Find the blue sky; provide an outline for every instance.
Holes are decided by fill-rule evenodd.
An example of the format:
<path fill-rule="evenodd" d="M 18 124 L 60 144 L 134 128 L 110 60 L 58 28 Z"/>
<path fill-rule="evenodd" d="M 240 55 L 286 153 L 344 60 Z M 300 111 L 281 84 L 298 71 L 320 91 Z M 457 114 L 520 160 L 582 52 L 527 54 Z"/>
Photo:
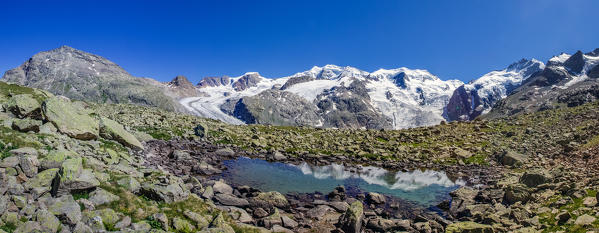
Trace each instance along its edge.
<path fill-rule="evenodd" d="M 267 77 L 281 77 L 308 69 L 315 65 L 335 64 L 343 66 L 352 66 L 368 71 L 384 68 L 406 67 L 427 69 L 441 78 L 468 81 L 492 70 L 501 69 L 521 58 L 536 58 L 543 61 L 561 52 L 590 51 L 599 46 L 599 31 L 596 27 L 599 8 L 599 1 L 587 0 L 559 1 L 555 0 L 449 1 L 385 1 L 381 0 L 363 1 L 344 0 L 340 1 L 174 1 L 1 1 L 0 6 L 0 72 L 6 71 L 21 64 L 35 53 L 65 45 L 101 55 L 120 65 L 135 76 L 151 77 L 165 82 L 180 74 L 185 75 L 195 83 L 203 77 L 224 75 L 237 76 L 250 71 L 256 71 Z"/>

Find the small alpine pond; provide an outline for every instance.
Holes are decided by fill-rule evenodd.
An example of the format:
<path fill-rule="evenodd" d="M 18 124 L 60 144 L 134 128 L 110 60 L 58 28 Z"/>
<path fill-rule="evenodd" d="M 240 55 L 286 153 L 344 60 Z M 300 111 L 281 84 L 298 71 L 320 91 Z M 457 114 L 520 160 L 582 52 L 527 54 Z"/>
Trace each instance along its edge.
<path fill-rule="evenodd" d="M 450 192 L 465 184 L 462 180 L 451 180 L 444 171 L 422 170 L 417 170 L 406 172 L 392 172 L 379 167 L 366 166 L 355 168 L 347 168 L 343 165 L 335 164 L 323 166 L 315 166 L 304 163 L 298 165 L 275 162 L 268 162 L 264 160 L 241 157 L 233 160 L 228 160 L 224 162 L 227 168 L 220 177 L 235 185 L 247 185 L 263 191 L 277 191 L 281 193 L 311 193 L 318 192 L 324 194 L 331 192 L 336 186 L 343 186 L 350 190 L 358 190 L 362 192 L 375 192 L 391 196 L 426 207 L 433 206 L 448 198 Z"/>

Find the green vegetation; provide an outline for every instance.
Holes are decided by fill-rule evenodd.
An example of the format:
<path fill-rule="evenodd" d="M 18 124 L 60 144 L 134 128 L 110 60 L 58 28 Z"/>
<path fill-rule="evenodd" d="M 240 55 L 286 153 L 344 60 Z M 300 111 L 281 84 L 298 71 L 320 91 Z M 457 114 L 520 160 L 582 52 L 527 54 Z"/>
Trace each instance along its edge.
<path fill-rule="evenodd" d="M 8 233 L 13 233 L 16 229 L 16 225 L 13 223 L 6 223 L 2 226 L 0 226 L 0 230 L 2 230 Z"/>

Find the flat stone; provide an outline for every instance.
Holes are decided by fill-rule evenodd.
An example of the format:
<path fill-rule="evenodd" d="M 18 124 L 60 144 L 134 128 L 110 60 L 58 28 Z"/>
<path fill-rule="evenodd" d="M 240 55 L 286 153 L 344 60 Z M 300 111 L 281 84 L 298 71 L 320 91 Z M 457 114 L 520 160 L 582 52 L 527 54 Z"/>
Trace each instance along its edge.
<path fill-rule="evenodd" d="M 583 205 L 588 206 L 586 207 L 591 207 L 596 206 L 598 202 L 597 201 L 596 197 L 587 197 L 583 199 Z"/>
<path fill-rule="evenodd" d="M 214 192 L 215 193 L 232 194 L 233 190 L 232 187 L 225 183 L 221 181 L 216 181 L 212 187 L 212 188 Z"/>
<path fill-rule="evenodd" d="M 575 220 L 575 224 L 578 225 L 586 226 L 591 225 L 596 220 L 596 218 L 587 214 L 585 214 L 580 216 Z"/>
<path fill-rule="evenodd" d="M 229 194 L 219 193 L 214 196 L 214 199 L 223 205 L 240 207 L 244 207 L 249 205 L 249 202 L 245 199 L 239 198 L 231 194 Z"/>
<path fill-rule="evenodd" d="M 95 188 L 97 189 L 90 193 L 90 195 L 89 200 L 96 206 L 106 204 L 114 201 L 118 201 L 120 199 L 118 196 L 111 193 L 105 190 L 100 188 Z"/>

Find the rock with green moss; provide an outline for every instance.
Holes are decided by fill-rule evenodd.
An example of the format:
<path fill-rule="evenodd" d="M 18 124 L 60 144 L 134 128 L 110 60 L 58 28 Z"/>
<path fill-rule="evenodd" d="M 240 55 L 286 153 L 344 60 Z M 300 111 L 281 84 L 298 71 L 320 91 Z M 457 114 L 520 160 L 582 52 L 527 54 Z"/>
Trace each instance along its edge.
<path fill-rule="evenodd" d="M 67 150 L 52 150 L 45 156 L 40 160 L 40 164 L 43 169 L 57 168 L 61 167 L 63 162 L 67 159 L 77 157 L 77 155 L 75 152 Z"/>
<path fill-rule="evenodd" d="M 33 118 L 39 118 L 41 114 L 40 115 L 40 110 L 41 104 L 30 94 L 20 94 L 11 97 L 4 105 L 4 108 L 8 111 L 12 112 L 16 116 L 20 118 L 30 117 Z"/>
<path fill-rule="evenodd" d="M 264 192 L 260 193 L 255 197 L 251 198 L 250 201 L 251 205 L 256 207 L 269 208 L 275 207 L 279 208 L 283 208 L 288 207 L 289 203 L 285 196 L 280 193 L 275 191 L 270 191 L 272 192 Z"/>
<path fill-rule="evenodd" d="M 23 132 L 39 132 L 40 128 L 42 125 L 42 121 L 31 119 L 13 119 L 11 128 L 18 131 Z"/>
<path fill-rule="evenodd" d="M 41 209 L 36 212 L 35 217 L 36 221 L 40 223 L 41 228 L 46 232 L 56 232 L 60 226 L 60 222 L 58 218 L 51 213 L 46 210 Z"/>
<path fill-rule="evenodd" d="M 104 117 L 100 118 L 100 136 L 107 139 L 116 141 L 128 147 L 135 149 L 139 149 L 143 150 L 143 146 L 136 137 L 124 129 L 122 125 L 115 121 Z"/>
<path fill-rule="evenodd" d="M 176 231 L 181 232 L 193 232 L 195 231 L 195 227 L 190 223 L 186 220 L 176 217 L 175 216 L 172 220 L 172 226 Z"/>
<path fill-rule="evenodd" d="M 42 134 L 54 135 L 55 134 L 58 132 L 57 128 L 50 122 L 46 122 L 48 123 L 45 123 L 39 127 L 39 133 Z"/>
<path fill-rule="evenodd" d="M 341 228 L 344 232 L 352 232 L 357 233 L 361 232 L 362 223 L 364 210 L 362 202 L 358 201 L 354 201 L 347 210 L 341 217 L 339 221 Z"/>
<path fill-rule="evenodd" d="M 494 231 L 492 226 L 488 225 L 481 224 L 473 222 L 458 222 L 448 225 L 446 228 L 446 233 L 493 233 Z"/>
<path fill-rule="evenodd" d="M 90 201 L 96 206 L 97 206 L 120 200 L 119 196 L 113 194 L 105 190 L 100 188 L 95 188 L 97 189 L 90 193 L 89 201 Z"/>
<path fill-rule="evenodd" d="M 75 201 L 71 195 L 64 195 L 57 198 L 51 198 L 47 204 L 49 212 L 57 216 L 62 219 L 68 224 L 74 225 L 81 221 L 82 217 L 81 210 L 79 204 Z"/>
<path fill-rule="evenodd" d="M 141 193 L 150 198 L 154 200 L 167 202 L 168 203 L 185 200 L 190 194 L 182 180 L 178 177 L 171 176 L 169 179 L 169 183 L 162 183 L 156 182 L 143 184 L 140 190 Z"/>
<path fill-rule="evenodd" d="M 98 138 L 99 128 L 99 124 L 97 120 L 88 115 L 79 113 L 78 109 L 73 106 L 70 101 L 60 97 L 54 97 L 46 99 L 42 105 L 42 111 L 46 120 L 53 123 L 60 132 L 76 139 L 85 140 L 90 140 Z"/>
<path fill-rule="evenodd" d="M 19 157 L 19 165 L 24 174 L 28 177 L 34 177 L 38 172 L 38 168 L 40 164 L 38 160 L 36 155 L 22 155 L 20 156 Z"/>
<path fill-rule="evenodd" d="M 509 204 L 513 204 L 517 202 L 521 202 L 524 203 L 529 201 L 531 197 L 531 194 L 529 189 L 525 185 L 521 184 L 510 184 L 505 188 L 504 201 Z"/>
<path fill-rule="evenodd" d="M 48 169 L 36 174 L 36 176 L 30 179 L 26 182 L 24 183 L 24 187 L 28 190 L 36 189 L 40 189 L 43 188 L 46 192 L 50 191 L 51 185 L 52 185 L 52 181 L 56 176 L 59 170 L 58 168 L 51 168 L 53 169 Z"/>
<path fill-rule="evenodd" d="M 100 184 L 93 173 L 92 169 L 83 169 L 81 156 L 76 158 L 66 159 L 62 164 L 60 172 L 60 180 L 59 191 L 61 192 L 79 190 L 84 190 L 94 188 Z"/>
<path fill-rule="evenodd" d="M 133 177 L 129 176 L 127 176 L 117 180 L 117 184 L 120 186 L 133 193 L 137 193 L 140 189 L 141 188 L 141 184 Z"/>
<path fill-rule="evenodd" d="M 13 233 L 32 233 L 43 232 L 43 230 L 39 223 L 34 221 L 28 221 L 26 222 L 21 224 L 15 229 Z"/>
<path fill-rule="evenodd" d="M 520 182 L 528 186 L 529 187 L 536 187 L 542 184 L 549 182 L 552 178 L 548 171 L 544 169 L 538 168 L 540 169 L 536 169 L 528 170 L 524 173 L 520 179 Z"/>
<path fill-rule="evenodd" d="M 233 228 L 226 222 L 224 216 L 223 217 L 222 213 L 218 213 L 213 219 L 210 224 L 208 230 L 211 232 L 218 232 L 229 233 L 233 233 L 235 232 Z"/>

